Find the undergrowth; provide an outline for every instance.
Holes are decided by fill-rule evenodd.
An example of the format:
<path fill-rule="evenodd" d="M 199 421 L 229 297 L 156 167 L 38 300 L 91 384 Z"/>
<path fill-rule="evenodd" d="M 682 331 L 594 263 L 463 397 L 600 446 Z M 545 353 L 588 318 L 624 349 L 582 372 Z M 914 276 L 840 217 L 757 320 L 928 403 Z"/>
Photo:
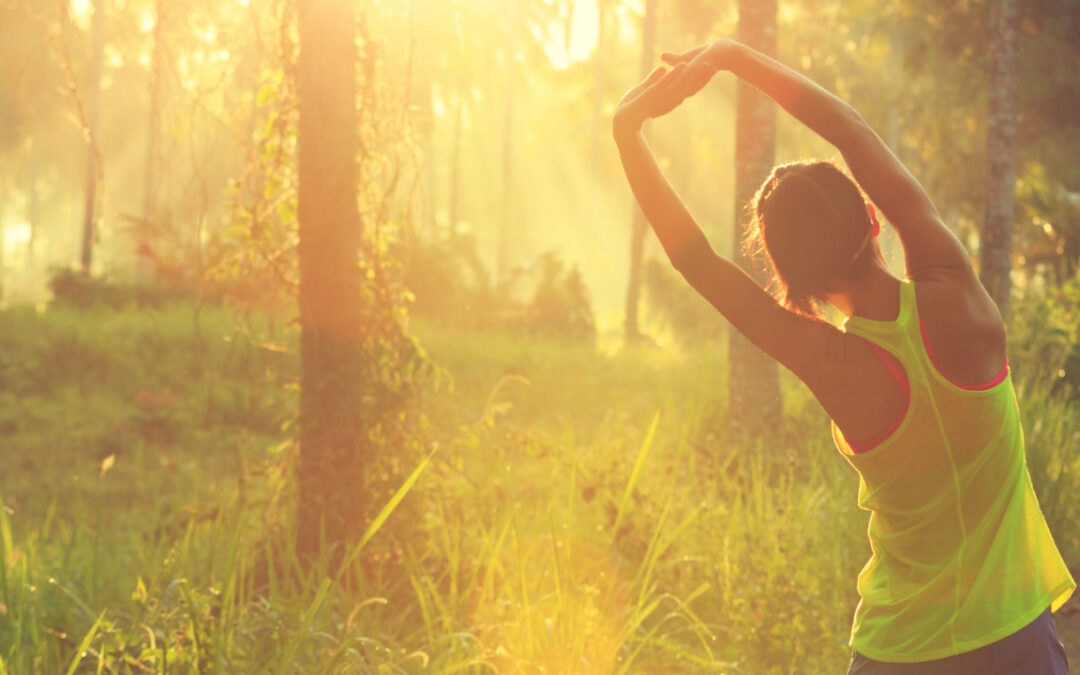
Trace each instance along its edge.
<path fill-rule="evenodd" d="M 284 321 L 208 308 L 195 323 L 191 306 L 182 303 L 141 311 L 15 308 L 0 318 L 0 673 L 71 672 L 492 672 L 615 673 L 630 672 L 841 673 L 850 655 L 846 644 L 858 570 L 869 555 L 864 514 L 854 505 L 858 479 L 830 445 L 827 420 L 802 386 L 784 374 L 785 418 L 767 437 L 753 438 L 722 425 L 726 386 L 725 354 L 709 344 L 663 349 L 642 346 L 610 353 L 544 338 L 417 326 L 421 341 L 447 374 L 423 393 L 432 429 L 413 472 L 352 549 L 306 566 L 294 557 L 292 472 L 296 371 L 295 337 Z M 1062 551 L 1074 569 L 1080 562 L 1080 470 L 1075 402 L 1051 392 L 1031 370 L 1018 384 L 1036 490 Z"/>

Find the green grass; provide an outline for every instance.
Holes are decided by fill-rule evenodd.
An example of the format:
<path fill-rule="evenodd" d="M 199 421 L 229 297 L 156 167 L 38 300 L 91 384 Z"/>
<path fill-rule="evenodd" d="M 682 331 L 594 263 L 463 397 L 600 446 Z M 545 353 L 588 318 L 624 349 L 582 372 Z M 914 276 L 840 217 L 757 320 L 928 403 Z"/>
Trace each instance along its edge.
<path fill-rule="evenodd" d="M 196 327 L 191 306 L 128 313 L 17 308 L 0 313 L 0 624 L 0 672 L 503 672 L 610 673 L 631 672 L 842 673 L 858 572 L 869 553 L 863 514 L 855 506 L 856 476 L 831 446 L 826 418 L 802 386 L 784 375 L 785 419 L 764 439 L 725 427 L 726 369 L 724 350 L 713 347 L 599 349 L 549 339 L 449 331 L 419 324 L 418 337 L 445 372 L 423 392 L 430 423 L 424 449 L 406 457 L 397 493 L 344 564 L 302 565 L 292 552 L 291 439 L 296 392 L 295 338 L 276 321 L 207 308 Z M 1080 426 L 1075 407 L 1027 381 L 1021 387 L 1032 477 L 1060 546 L 1074 569 L 1080 562 L 1080 464 L 1075 452 Z"/>

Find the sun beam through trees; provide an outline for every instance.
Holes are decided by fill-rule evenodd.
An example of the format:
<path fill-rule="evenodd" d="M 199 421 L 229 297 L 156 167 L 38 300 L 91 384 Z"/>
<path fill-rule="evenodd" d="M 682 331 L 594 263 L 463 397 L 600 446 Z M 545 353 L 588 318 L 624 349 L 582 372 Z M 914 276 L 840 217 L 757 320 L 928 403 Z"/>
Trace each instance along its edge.
<path fill-rule="evenodd" d="M 1080 10 L 1065 0 L 798 0 L 721 2 L 663 0 L 6 0 L 0 7 L 0 673 L 275 672 L 837 673 L 849 666 L 853 643 L 889 660 L 851 620 L 878 566 L 890 505 L 875 504 L 872 442 L 902 437 L 930 393 L 997 381 L 965 402 L 1015 390 L 1015 426 L 1038 505 L 1066 576 L 1080 573 L 1080 124 Z M 819 157 L 858 180 L 856 209 L 832 203 L 831 228 L 800 241 L 800 254 L 858 244 L 818 276 L 741 254 L 755 196 L 775 165 Z M 911 353 L 862 338 L 912 305 L 875 305 L 852 279 L 912 279 L 926 326 Z M 905 217 L 927 207 L 918 192 L 881 189 L 911 179 L 932 201 L 936 268 Z M 1075 598 L 1054 609 L 1058 635 L 1074 661 L 1080 652 L 1080 613 Z M 827 367 L 869 356 L 842 378 L 805 362 L 821 327 Z M 826 308 L 821 317 L 790 319 L 781 303 L 803 291 Z M 970 273 L 961 302 L 934 304 L 933 289 Z M 792 211 L 805 230 L 823 219 L 805 194 Z M 959 475 L 960 449 L 939 464 L 937 477 Z M 949 594 L 982 597 L 956 573 Z M 906 167 L 877 181 L 884 156 Z M 935 287 L 928 268 L 952 270 Z M 966 630 L 959 610 L 944 628 Z"/>

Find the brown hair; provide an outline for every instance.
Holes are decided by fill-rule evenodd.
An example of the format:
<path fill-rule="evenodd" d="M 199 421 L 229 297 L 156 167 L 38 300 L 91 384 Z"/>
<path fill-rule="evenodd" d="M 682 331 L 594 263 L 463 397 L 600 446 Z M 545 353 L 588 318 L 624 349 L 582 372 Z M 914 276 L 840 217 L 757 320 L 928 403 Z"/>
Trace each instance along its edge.
<path fill-rule="evenodd" d="M 876 242 L 867 240 L 871 230 L 871 221 L 864 197 L 857 185 L 832 163 L 819 160 L 786 163 L 775 167 L 759 189 L 750 204 L 751 220 L 743 241 L 744 251 L 751 259 L 764 260 L 771 269 L 770 288 L 785 307 L 801 314 L 817 317 L 822 314 L 817 301 L 828 290 L 858 275 L 872 257 L 867 251 L 876 251 Z"/>

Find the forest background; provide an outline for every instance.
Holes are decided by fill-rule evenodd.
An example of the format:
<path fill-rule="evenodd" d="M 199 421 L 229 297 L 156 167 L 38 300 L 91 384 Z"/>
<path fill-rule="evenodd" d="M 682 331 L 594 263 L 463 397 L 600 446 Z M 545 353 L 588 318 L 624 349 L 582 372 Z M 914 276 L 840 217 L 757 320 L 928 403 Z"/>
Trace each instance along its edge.
<path fill-rule="evenodd" d="M 1011 367 L 1024 419 L 1029 465 L 1046 518 L 1075 577 L 1080 571 L 1080 163 L 1079 6 L 1068 0 L 702 2 L 686 0 L 0 0 L 0 672 L 540 672 L 841 672 L 858 575 L 869 553 L 855 475 L 831 446 L 827 419 L 802 384 L 740 351 L 726 324 L 671 271 L 632 205 L 609 132 L 613 105 L 663 50 L 680 50 L 723 35 L 775 42 L 777 56 L 852 103 L 921 181 L 1008 313 Z M 648 130 L 662 164 L 720 252 L 733 255 L 743 203 L 739 177 L 759 163 L 838 154 L 788 117 L 738 132 L 767 159 L 738 154 L 736 83 L 720 75 L 706 92 Z M 1057 616 L 1063 640 L 1080 655 L 1080 617 L 1074 601 Z M 902 274 L 900 245 L 886 225 L 882 247 Z M 730 392 L 765 392 L 740 403 Z"/>

